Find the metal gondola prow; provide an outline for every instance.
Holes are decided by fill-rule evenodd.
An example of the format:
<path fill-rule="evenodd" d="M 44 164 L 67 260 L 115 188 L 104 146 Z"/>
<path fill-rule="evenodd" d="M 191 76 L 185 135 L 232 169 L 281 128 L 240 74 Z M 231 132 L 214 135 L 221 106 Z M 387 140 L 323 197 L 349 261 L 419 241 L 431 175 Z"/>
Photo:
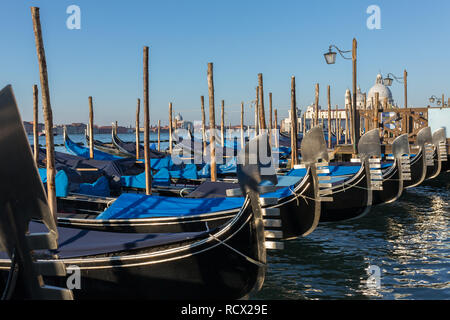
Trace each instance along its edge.
<path fill-rule="evenodd" d="M 303 138 L 301 144 L 301 151 L 302 163 L 306 164 L 313 164 L 322 161 L 328 162 L 329 158 L 323 130 L 320 126 L 316 126 L 308 131 Z"/>
<path fill-rule="evenodd" d="M 380 129 L 376 128 L 365 133 L 360 139 L 358 143 L 358 155 L 361 161 L 365 165 L 366 169 L 366 173 L 370 183 L 368 184 L 370 187 L 368 198 L 368 207 L 372 206 L 372 190 L 383 191 L 383 180 L 381 166 L 381 150 Z"/>
<path fill-rule="evenodd" d="M 270 145 L 269 144 L 269 136 L 265 133 L 250 140 L 240 152 L 237 157 L 237 175 L 241 189 L 242 194 L 246 195 L 250 200 L 254 217 L 253 221 L 257 235 L 260 240 L 258 243 L 263 243 L 263 246 L 258 246 L 258 253 L 259 261 L 265 264 L 267 260 L 266 253 L 266 249 L 284 249 L 284 243 L 280 241 L 283 237 L 280 213 L 279 208 L 270 208 L 262 209 L 261 206 L 271 202 L 275 202 L 278 200 L 274 198 L 261 198 L 260 194 L 274 191 L 278 181 L 275 170 L 272 166 Z M 265 268 L 260 269 L 259 280 L 255 286 L 254 290 L 259 290 L 262 286 L 265 275 Z M 265 185 L 266 180 L 270 182 L 270 185 Z"/>
<path fill-rule="evenodd" d="M 48 286 L 44 284 L 43 276 L 52 276 L 66 274 L 66 270 L 64 264 L 58 260 L 54 261 L 37 260 L 38 256 L 37 250 L 56 250 L 58 235 L 55 220 L 49 208 L 46 195 L 35 163 L 32 154 L 11 86 L 9 85 L 0 91 L 0 147 L 2 151 L 0 155 L 0 235 L 1 249 L 7 252 L 10 257 L 14 257 L 19 267 L 19 278 L 21 282 L 22 290 L 28 299 L 69 299 L 73 298 L 71 290 Z M 32 219 L 42 221 L 48 231 L 43 233 L 32 233 L 29 229 L 29 224 Z M 13 288 L 5 288 L 10 292 L 9 297 L 14 297 Z M 9 272 L 17 272 L 14 264 Z"/>
<path fill-rule="evenodd" d="M 332 202 L 333 200 L 331 189 L 333 185 L 330 183 L 331 177 L 327 174 L 331 173 L 328 166 L 329 157 L 324 135 L 322 127 L 317 126 L 310 129 L 304 136 L 301 143 L 301 150 L 302 164 L 307 168 L 311 169 L 315 183 L 315 193 L 317 201 L 326 202 Z"/>
<path fill-rule="evenodd" d="M 397 161 L 397 164 L 399 167 L 401 182 L 403 185 L 403 181 L 407 181 L 411 180 L 410 152 L 408 134 L 403 134 L 398 137 L 393 141 L 392 146 L 392 151 L 395 161 Z"/>
<path fill-rule="evenodd" d="M 433 132 L 432 137 L 433 143 L 437 149 L 437 152 L 439 161 L 447 161 L 447 148 L 446 144 L 447 142 L 446 131 L 445 127 L 442 127 Z"/>
<path fill-rule="evenodd" d="M 378 128 L 369 131 L 362 136 L 361 137 L 358 143 L 358 154 L 361 159 L 374 157 L 377 158 L 381 158 L 381 148 L 380 135 L 380 131 Z"/>

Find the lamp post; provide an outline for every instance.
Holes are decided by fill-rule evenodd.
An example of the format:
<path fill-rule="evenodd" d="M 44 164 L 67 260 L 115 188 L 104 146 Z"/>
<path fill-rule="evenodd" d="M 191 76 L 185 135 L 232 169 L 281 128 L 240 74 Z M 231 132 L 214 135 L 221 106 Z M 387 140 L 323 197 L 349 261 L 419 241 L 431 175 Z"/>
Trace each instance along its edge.
<path fill-rule="evenodd" d="M 356 108 L 357 86 L 357 42 L 354 37 L 352 44 L 352 50 L 346 51 L 340 50 L 337 46 L 333 45 L 329 45 L 329 51 L 324 54 L 325 59 L 327 64 L 335 64 L 337 52 L 332 51 L 333 48 L 337 50 L 342 57 L 347 60 L 352 60 L 352 80 L 353 84 L 352 89 L 352 106 L 351 110 L 352 118 L 352 130 L 353 152 L 355 156 L 357 153 L 357 146 L 359 141 L 360 133 L 360 118 Z M 349 58 L 344 55 L 351 52 L 353 57 Z"/>
<path fill-rule="evenodd" d="M 442 107 L 447 107 L 450 105 L 446 102 L 445 101 L 445 97 L 443 93 L 442 98 L 442 99 L 439 98 L 434 95 L 432 95 L 429 99 L 430 103 L 432 103 L 432 104 L 436 102 L 437 105 L 440 106 L 441 106 L 442 103 Z M 450 99 L 449 100 L 450 102 Z"/>
<path fill-rule="evenodd" d="M 393 74 L 392 73 L 388 73 L 386 77 L 383 80 L 383 84 L 386 86 L 390 86 L 393 84 L 394 78 L 397 82 L 405 84 L 404 85 L 404 92 L 405 106 L 403 107 L 407 108 L 408 107 L 407 98 L 407 75 L 408 75 L 406 70 L 404 70 L 404 74 L 403 77 L 397 77 Z"/>

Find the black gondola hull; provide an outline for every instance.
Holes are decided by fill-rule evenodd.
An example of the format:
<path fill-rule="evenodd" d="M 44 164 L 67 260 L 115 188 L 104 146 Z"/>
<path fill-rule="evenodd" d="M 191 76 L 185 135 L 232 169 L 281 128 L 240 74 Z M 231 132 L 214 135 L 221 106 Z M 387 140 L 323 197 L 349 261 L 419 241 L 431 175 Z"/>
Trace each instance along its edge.
<path fill-rule="evenodd" d="M 110 252 L 96 255 L 64 258 L 64 254 L 60 251 L 60 259 L 70 270 L 70 266 L 78 266 L 81 276 L 80 289 L 72 289 L 75 299 L 152 299 L 156 300 L 179 299 L 237 299 L 247 296 L 261 281 L 261 276 L 265 271 L 265 261 L 260 263 L 259 246 L 265 245 L 257 242 L 257 232 L 249 205 L 245 210 L 223 227 L 209 233 L 201 233 L 191 238 L 187 237 L 177 242 L 119 252 Z M 70 275 L 62 277 L 45 277 L 46 284 L 66 287 Z M 9 269 L 9 260 L 0 260 L 0 271 L 4 279 Z M 18 290 L 14 297 L 19 299 L 22 291 Z M 87 233 L 80 231 L 80 238 Z M 65 246 L 61 243 L 60 248 Z"/>
<path fill-rule="evenodd" d="M 401 174 L 396 160 L 392 167 L 383 176 L 382 190 L 373 190 L 373 196 L 372 205 L 374 205 L 386 203 L 390 203 L 396 200 L 401 196 L 403 189 L 403 183 L 401 179 Z"/>
<path fill-rule="evenodd" d="M 362 217 L 370 210 L 371 201 L 368 186 L 368 181 L 366 173 L 367 168 L 363 164 L 361 169 L 352 179 L 332 188 L 333 193 L 329 196 L 333 198 L 333 202 L 322 202 L 321 205 L 322 205 L 320 222 L 334 222 L 355 219 Z"/>

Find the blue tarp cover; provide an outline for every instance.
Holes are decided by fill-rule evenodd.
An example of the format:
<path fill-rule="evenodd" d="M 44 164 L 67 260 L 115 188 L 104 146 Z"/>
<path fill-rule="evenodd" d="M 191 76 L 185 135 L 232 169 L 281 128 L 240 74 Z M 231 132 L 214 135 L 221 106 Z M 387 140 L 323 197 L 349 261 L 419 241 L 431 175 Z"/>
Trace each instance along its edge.
<path fill-rule="evenodd" d="M 194 215 L 233 209 L 240 208 L 244 202 L 244 198 L 201 198 L 197 199 L 193 198 L 183 198 L 156 196 L 139 194 L 125 193 L 120 196 L 112 205 L 95 219 L 130 219 L 154 217 L 172 217 Z"/>
<path fill-rule="evenodd" d="M 236 173 L 237 167 L 236 161 L 236 157 L 234 157 L 226 163 L 224 164 L 217 164 L 216 166 L 218 175 L 219 174 L 225 174 Z M 206 163 L 202 168 L 202 169 L 198 171 L 198 177 L 201 178 L 209 178 L 211 174 L 211 168 L 210 163 Z"/>
<path fill-rule="evenodd" d="M 55 178 L 56 193 L 56 197 L 65 197 L 68 195 L 69 185 L 69 179 L 67 175 L 64 170 L 59 170 L 61 171 L 57 171 Z M 38 168 L 42 183 L 45 184 L 47 183 L 47 170 L 42 168 Z"/>
<path fill-rule="evenodd" d="M 96 196 L 102 196 L 109 197 L 110 195 L 109 181 L 105 176 L 101 176 L 98 180 L 93 183 L 82 183 L 78 184 L 69 182 L 69 178 L 67 174 L 64 170 L 58 170 L 55 177 L 56 193 L 56 197 L 64 197 L 68 196 L 69 190 L 71 185 L 71 191 L 77 193 Z M 39 168 L 39 173 L 42 181 L 45 185 L 47 181 L 47 170 L 43 168 Z"/>
<path fill-rule="evenodd" d="M 109 183 L 108 179 L 104 176 L 101 176 L 96 182 L 92 183 L 80 183 L 78 193 L 83 194 L 95 196 L 99 196 L 108 197 L 110 196 L 110 192 Z"/>
<path fill-rule="evenodd" d="M 88 159 L 90 158 L 90 152 L 89 148 L 84 147 L 77 144 L 67 137 L 67 138 L 65 142 L 65 146 L 67 150 L 77 156 L 79 156 Z M 94 149 L 94 159 L 97 160 L 116 160 L 123 159 L 123 158 L 106 153 L 98 150 Z"/>
<path fill-rule="evenodd" d="M 75 228 L 68 228 L 58 227 L 58 249 L 50 252 L 58 254 L 60 258 L 71 258 L 106 254 L 124 251 L 129 252 L 130 250 L 157 246 L 165 244 L 175 243 L 181 241 L 196 238 L 204 232 L 189 232 L 152 234 L 144 233 L 125 233 L 82 230 Z M 32 221 L 29 225 L 30 232 L 49 232 L 44 224 Z M 0 259 L 7 259 L 9 258 L 6 252 L 0 252 Z"/>
<path fill-rule="evenodd" d="M 169 170 L 163 167 L 157 173 L 153 175 L 152 180 L 152 185 L 157 186 L 168 186 L 170 183 L 170 178 L 187 179 L 198 179 L 196 164 L 186 164 L 184 168 L 177 170 Z M 145 187 L 145 172 L 138 175 L 128 176 L 122 176 L 120 179 L 121 185 L 125 187 L 139 188 L 144 189 Z"/>

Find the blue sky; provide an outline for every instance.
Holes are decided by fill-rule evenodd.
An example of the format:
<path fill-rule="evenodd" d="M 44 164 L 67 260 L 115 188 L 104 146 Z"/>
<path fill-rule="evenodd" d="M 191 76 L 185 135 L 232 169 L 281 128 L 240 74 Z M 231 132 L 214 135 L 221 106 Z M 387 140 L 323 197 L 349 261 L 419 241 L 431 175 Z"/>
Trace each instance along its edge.
<path fill-rule="evenodd" d="M 323 55 L 332 43 L 344 50 L 351 49 L 352 37 L 358 39 L 358 83 L 365 92 L 373 85 L 377 72 L 392 73 L 402 77 L 404 68 L 408 69 L 409 105 L 420 107 L 427 105 L 429 95 L 450 95 L 448 73 L 450 44 L 448 40 L 450 4 L 448 0 L 422 1 L 410 0 L 382 1 L 378 0 L 310 1 L 213 1 L 150 1 L 56 0 L 36 1 L 2 0 L 0 15 L 0 38 L 3 44 L 0 54 L 0 86 L 12 84 L 24 120 L 32 120 L 32 84 L 40 85 L 30 6 L 39 6 L 47 59 L 54 123 L 88 122 L 88 96 L 93 96 L 96 124 L 107 125 L 116 120 L 122 125 L 134 124 L 136 99 L 142 96 L 142 49 L 144 45 L 150 46 L 150 101 L 151 123 L 167 123 L 168 103 L 173 102 L 174 111 L 182 113 L 183 118 L 193 120 L 200 119 L 200 95 L 208 95 L 206 75 L 208 61 L 214 63 L 216 118 L 220 118 L 220 101 L 224 98 L 226 107 L 226 122 L 239 123 L 240 101 L 246 102 L 245 117 L 247 124 L 253 122 L 253 114 L 247 103 L 254 99 L 258 73 L 263 73 L 266 106 L 268 107 L 268 91 L 273 93 L 274 108 L 278 109 L 279 118 L 287 116 L 290 104 L 290 78 L 294 74 L 297 85 L 297 104 L 302 107 L 314 101 L 314 84 L 320 83 L 320 103 L 326 105 L 326 86 L 331 85 L 332 104 L 343 105 L 345 88 L 351 88 L 351 62 L 338 57 L 336 65 L 326 65 Z M 68 30 L 66 8 L 73 3 L 81 8 L 81 30 Z M 377 4 L 381 10 L 381 30 L 369 30 L 366 25 L 368 5 Z M 391 89 L 397 103 L 403 107 L 403 85 L 396 83 Z"/>

